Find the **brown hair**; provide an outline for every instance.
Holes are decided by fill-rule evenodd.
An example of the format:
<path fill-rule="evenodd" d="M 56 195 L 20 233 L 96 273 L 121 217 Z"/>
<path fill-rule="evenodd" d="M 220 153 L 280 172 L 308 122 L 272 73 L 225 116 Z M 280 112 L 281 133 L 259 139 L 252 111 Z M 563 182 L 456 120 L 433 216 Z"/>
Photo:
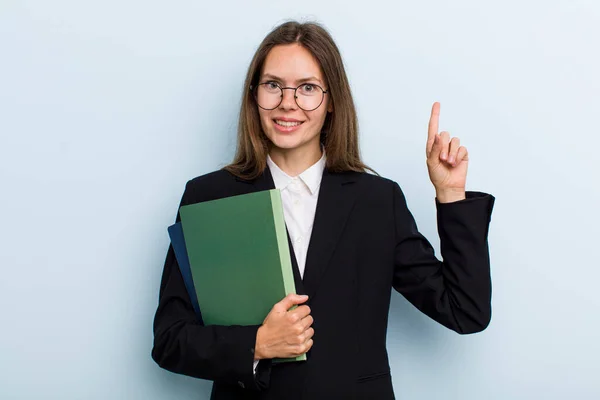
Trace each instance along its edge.
<path fill-rule="evenodd" d="M 267 35 L 258 48 L 249 66 L 244 85 L 239 119 L 236 154 L 232 163 L 223 168 L 240 178 L 251 180 L 261 175 L 266 167 L 269 140 L 262 131 L 257 105 L 251 90 L 251 85 L 256 85 L 266 58 L 269 52 L 274 46 L 297 43 L 310 51 L 320 64 L 329 90 L 333 112 L 327 114 L 320 136 L 320 141 L 324 146 L 327 157 L 326 169 L 334 172 L 353 171 L 364 172 L 368 170 L 375 172 L 361 161 L 359 152 L 357 116 L 348 81 L 339 50 L 329 33 L 320 25 L 314 22 L 302 23 L 290 21 L 278 26 Z"/>

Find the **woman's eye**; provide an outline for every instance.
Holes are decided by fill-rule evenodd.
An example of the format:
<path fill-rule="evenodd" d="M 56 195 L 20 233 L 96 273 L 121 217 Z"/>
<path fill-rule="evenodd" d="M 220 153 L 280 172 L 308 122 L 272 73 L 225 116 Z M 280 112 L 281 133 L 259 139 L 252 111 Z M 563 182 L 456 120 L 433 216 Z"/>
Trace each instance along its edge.
<path fill-rule="evenodd" d="M 275 82 L 267 82 L 266 85 L 269 89 L 275 89 L 279 87 L 279 85 Z"/>
<path fill-rule="evenodd" d="M 310 93 L 314 91 L 315 90 L 315 86 L 311 84 L 305 84 L 303 85 L 302 85 L 301 89 L 303 92 Z"/>

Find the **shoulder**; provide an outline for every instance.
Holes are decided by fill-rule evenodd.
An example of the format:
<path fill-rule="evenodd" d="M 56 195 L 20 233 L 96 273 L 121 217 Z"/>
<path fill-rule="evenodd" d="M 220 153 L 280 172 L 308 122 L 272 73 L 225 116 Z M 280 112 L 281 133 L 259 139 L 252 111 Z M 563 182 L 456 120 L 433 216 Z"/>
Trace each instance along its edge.
<path fill-rule="evenodd" d="M 365 182 L 361 191 L 363 194 L 362 198 L 369 205 L 371 209 L 382 210 L 387 210 L 393 212 L 394 218 L 398 209 L 408 209 L 405 195 L 399 184 L 394 180 L 382 176 L 369 173 L 362 173 L 361 180 Z"/>
<path fill-rule="evenodd" d="M 224 169 L 220 169 L 195 177 L 191 179 L 187 182 L 187 187 L 191 189 L 201 187 L 209 187 L 217 185 L 221 185 L 235 182 L 235 176 Z"/>
<path fill-rule="evenodd" d="M 378 208 L 386 208 L 393 203 L 401 192 L 399 185 L 393 180 L 370 172 L 345 172 L 338 174 L 342 177 L 342 184 L 346 184 L 351 181 L 355 185 L 361 201 L 366 201 L 370 206 Z"/>
<path fill-rule="evenodd" d="M 213 199 L 226 196 L 236 184 L 236 177 L 224 169 L 220 169 L 190 179 L 186 184 L 182 202 L 186 204 L 194 203 Z"/>
<path fill-rule="evenodd" d="M 367 172 L 354 172 L 351 174 L 355 174 L 357 181 L 361 182 L 361 185 L 365 185 L 366 189 L 387 192 L 394 190 L 395 186 L 399 186 L 396 182 L 391 179 L 382 176 Z"/>

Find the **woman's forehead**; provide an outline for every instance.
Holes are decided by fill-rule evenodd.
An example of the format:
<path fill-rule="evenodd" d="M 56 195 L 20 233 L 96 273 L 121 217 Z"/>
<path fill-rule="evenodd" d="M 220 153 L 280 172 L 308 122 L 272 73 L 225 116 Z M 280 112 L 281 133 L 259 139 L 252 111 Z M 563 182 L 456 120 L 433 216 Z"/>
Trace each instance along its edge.
<path fill-rule="evenodd" d="M 262 77 L 268 76 L 279 79 L 292 82 L 309 80 L 309 78 L 315 78 L 323 82 L 323 76 L 320 65 L 314 56 L 307 49 L 300 45 L 296 44 L 289 45 L 279 45 L 272 48 L 269 52 L 265 60 L 262 71 Z"/>

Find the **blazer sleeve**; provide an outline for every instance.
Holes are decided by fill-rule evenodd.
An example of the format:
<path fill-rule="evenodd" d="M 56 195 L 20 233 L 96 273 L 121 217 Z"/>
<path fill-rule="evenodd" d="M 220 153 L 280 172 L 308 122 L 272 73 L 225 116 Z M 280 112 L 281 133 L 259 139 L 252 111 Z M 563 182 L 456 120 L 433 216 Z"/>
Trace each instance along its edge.
<path fill-rule="evenodd" d="M 441 203 L 436 199 L 438 233 L 443 261 L 438 260 L 430 243 L 418 230 L 414 219 L 407 207 L 405 198 L 399 186 L 395 182 L 394 194 L 395 241 L 393 287 L 418 309 L 439 323 L 461 334 L 475 333 L 484 330 L 491 320 L 491 283 L 488 238 L 489 225 L 495 198 L 491 195 L 479 192 L 466 192 L 466 199 L 451 203 Z"/>
<path fill-rule="evenodd" d="M 167 253 L 161 280 L 158 305 L 153 324 L 154 342 L 151 354 L 155 362 L 161 367 L 172 372 L 222 383 L 230 383 L 249 390 L 264 390 L 267 386 L 271 368 L 259 368 L 255 377 L 253 371 L 254 351 L 257 331 L 260 325 L 244 326 L 224 326 L 216 325 L 204 326 L 195 313 L 185 286 L 172 246 L 170 245 Z M 180 205 L 191 204 L 194 196 L 188 182 Z M 175 221 L 180 222 L 179 212 Z"/>

